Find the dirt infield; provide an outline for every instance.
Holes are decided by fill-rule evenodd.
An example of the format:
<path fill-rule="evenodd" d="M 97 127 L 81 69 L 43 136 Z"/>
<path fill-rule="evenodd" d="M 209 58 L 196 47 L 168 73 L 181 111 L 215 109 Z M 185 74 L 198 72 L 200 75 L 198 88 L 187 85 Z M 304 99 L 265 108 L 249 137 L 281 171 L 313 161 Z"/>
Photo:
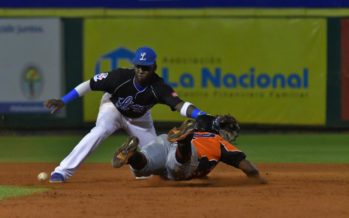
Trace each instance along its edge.
<path fill-rule="evenodd" d="M 147 180 L 135 180 L 126 166 L 120 169 L 112 169 L 108 164 L 84 164 L 72 179 L 64 184 L 39 183 L 36 179 L 36 175 L 42 171 L 50 171 L 55 165 L 41 164 L 9 164 L 1 163 L 0 168 L 1 185 L 19 185 L 29 187 L 49 187 L 49 191 L 29 196 L 9 199 L 0 201 L 0 217 L 119 217 L 150 217 L 154 218 L 167 217 L 261 217 L 298 217 L 337 217 L 349 217 L 349 164 L 342 165 L 298 164 L 268 164 L 258 165 L 262 173 L 269 183 L 265 185 L 253 184 L 239 171 L 221 163 L 210 175 L 208 179 L 177 182 L 163 181 L 157 177 L 153 177 Z"/>

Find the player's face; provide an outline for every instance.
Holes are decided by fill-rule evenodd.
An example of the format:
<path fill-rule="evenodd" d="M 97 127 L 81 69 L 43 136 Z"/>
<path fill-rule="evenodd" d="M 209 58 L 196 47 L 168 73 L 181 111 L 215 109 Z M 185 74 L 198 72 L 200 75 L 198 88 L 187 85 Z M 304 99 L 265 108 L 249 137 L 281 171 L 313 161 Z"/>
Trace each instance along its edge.
<path fill-rule="evenodd" d="M 146 84 L 151 77 L 154 72 L 154 65 L 148 66 L 139 65 L 135 65 L 135 74 L 137 81 L 141 84 Z"/>

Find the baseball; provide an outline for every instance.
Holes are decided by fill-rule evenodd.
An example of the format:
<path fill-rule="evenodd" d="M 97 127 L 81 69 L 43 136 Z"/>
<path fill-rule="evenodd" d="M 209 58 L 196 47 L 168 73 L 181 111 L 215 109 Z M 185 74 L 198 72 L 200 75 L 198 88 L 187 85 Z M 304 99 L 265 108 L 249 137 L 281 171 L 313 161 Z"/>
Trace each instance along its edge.
<path fill-rule="evenodd" d="M 44 181 L 48 179 L 48 174 L 46 172 L 42 172 L 38 174 L 37 179 L 40 181 Z"/>

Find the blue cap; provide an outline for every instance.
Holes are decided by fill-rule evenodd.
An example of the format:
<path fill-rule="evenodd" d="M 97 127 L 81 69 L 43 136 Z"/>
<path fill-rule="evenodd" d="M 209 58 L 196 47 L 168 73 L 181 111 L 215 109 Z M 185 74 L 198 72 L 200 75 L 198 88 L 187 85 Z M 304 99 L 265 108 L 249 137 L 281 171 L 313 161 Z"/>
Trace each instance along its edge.
<path fill-rule="evenodd" d="M 132 61 L 133 64 L 136 65 L 151 65 L 155 64 L 156 59 L 156 55 L 155 51 L 152 48 L 148 47 L 141 47 L 136 50 L 135 56 Z"/>

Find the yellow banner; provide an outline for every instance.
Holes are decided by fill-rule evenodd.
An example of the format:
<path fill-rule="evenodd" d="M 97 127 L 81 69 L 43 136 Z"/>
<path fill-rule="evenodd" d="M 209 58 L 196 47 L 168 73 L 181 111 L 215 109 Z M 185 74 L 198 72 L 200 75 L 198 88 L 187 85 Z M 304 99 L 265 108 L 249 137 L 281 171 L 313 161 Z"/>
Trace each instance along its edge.
<path fill-rule="evenodd" d="M 119 19 L 86 19 L 84 26 L 84 79 L 89 79 L 97 72 L 107 71 L 116 67 L 132 67 L 130 60 L 136 48 L 145 45 L 153 47 L 158 55 L 158 68 L 157 73 L 172 85 L 182 99 L 191 102 L 208 113 L 213 114 L 231 113 L 242 123 L 273 124 L 318 125 L 325 125 L 326 85 L 326 19 L 291 19 L 203 18 L 182 19 L 168 18 L 147 19 L 135 18 Z M 95 121 L 101 94 L 90 94 L 85 97 L 84 106 L 84 121 Z M 153 120 L 164 121 L 182 120 L 181 116 L 165 106 L 155 106 L 152 111 Z"/>

